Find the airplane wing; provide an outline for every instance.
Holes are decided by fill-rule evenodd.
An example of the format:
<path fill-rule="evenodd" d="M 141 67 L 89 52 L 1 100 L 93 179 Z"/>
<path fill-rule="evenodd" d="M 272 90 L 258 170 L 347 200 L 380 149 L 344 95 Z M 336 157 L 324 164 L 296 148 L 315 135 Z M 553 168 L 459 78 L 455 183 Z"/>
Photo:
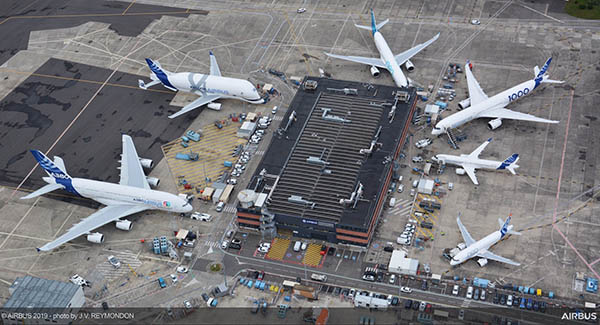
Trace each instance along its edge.
<path fill-rule="evenodd" d="M 474 158 L 478 158 L 481 153 L 491 141 L 492 140 L 491 138 L 482 144 L 471 153 L 470 152 L 469 157 Z"/>
<path fill-rule="evenodd" d="M 437 40 L 440 34 L 439 33 L 431 39 L 425 42 L 403 52 L 395 56 L 395 59 L 398 65 L 402 65 L 403 64 L 412 57 L 428 46 L 436 40 Z"/>
<path fill-rule="evenodd" d="M 384 62 L 379 58 L 371 58 L 355 56 L 345 56 L 332 54 L 325 52 L 327 56 L 344 60 L 360 63 L 372 66 L 374 66 L 387 69 Z"/>
<path fill-rule="evenodd" d="M 462 167 L 465 171 L 469 177 L 475 185 L 479 185 L 475 173 L 475 167 L 467 164 L 463 164 Z"/>
<path fill-rule="evenodd" d="M 469 67 L 469 62 L 467 61 L 465 68 L 466 76 L 468 87 L 469 95 L 471 102 L 471 107 L 487 99 L 488 97 L 484 92 L 477 81 L 472 73 L 471 69 Z"/>
<path fill-rule="evenodd" d="M 190 111 L 196 108 L 200 107 L 204 105 L 212 102 L 222 97 L 220 96 L 222 95 L 214 94 L 208 94 L 200 97 L 195 100 L 189 104 L 185 106 L 179 111 L 169 116 L 170 119 L 177 117 Z"/>
<path fill-rule="evenodd" d="M 120 184 L 130 186 L 147 189 L 151 189 L 148 183 L 132 140 L 130 136 L 123 134 L 122 137 L 122 150 L 120 174 Z"/>
<path fill-rule="evenodd" d="M 521 120 L 528 121 L 546 123 L 559 123 L 559 121 L 550 120 L 542 118 L 537 117 L 529 114 L 517 112 L 515 111 L 503 108 L 495 108 L 482 112 L 478 117 L 496 118 L 507 119 Z"/>
<path fill-rule="evenodd" d="M 492 253 L 487 250 L 483 250 L 485 251 L 480 251 L 477 255 L 477 256 L 485 258 L 489 260 L 492 260 L 504 263 L 513 265 L 518 266 L 521 264 L 513 261 L 511 260 L 503 257 Z"/>
<path fill-rule="evenodd" d="M 210 52 L 210 75 L 217 76 L 221 76 L 221 73 L 219 67 L 217 63 L 216 58 L 213 54 L 211 50 Z"/>
<path fill-rule="evenodd" d="M 459 216 L 458 218 L 457 216 L 457 223 L 462 236 L 465 243 L 468 246 L 472 245 L 475 241 L 470 234 L 466 228 L 462 223 Z"/>
<path fill-rule="evenodd" d="M 38 251 L 48 251 L 58 247 L 65 243 L 70 241 L 80 236 L 88 233 L 108 223 L 119 219 L 126 216 L 146 210 L 146 207 L 138 205 L 111 205 L 103 208 L 83 219 L 78 223 L 73 225 L 67 232 L 53 241 L 50 242 L 38 249 Z"/>

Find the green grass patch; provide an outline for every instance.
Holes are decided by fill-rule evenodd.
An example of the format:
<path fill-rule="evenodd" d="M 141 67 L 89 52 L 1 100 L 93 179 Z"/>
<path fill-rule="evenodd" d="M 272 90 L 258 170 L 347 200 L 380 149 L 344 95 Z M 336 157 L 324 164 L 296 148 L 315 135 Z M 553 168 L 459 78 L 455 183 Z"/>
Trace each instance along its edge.
<path fill-rule="evenodd" d="M 571 0 L 565 4 L 565 12 L 572 16 L 585 19 L 600 19 L 600 0 Z"/>

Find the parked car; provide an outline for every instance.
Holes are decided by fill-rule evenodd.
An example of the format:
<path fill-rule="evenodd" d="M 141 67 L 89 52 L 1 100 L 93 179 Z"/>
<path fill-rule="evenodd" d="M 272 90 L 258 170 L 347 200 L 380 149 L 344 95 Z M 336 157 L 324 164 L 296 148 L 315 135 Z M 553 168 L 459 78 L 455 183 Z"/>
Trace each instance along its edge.
<path fill-rule="evenodd" d="M 301 250 L 306 250 L 307 246 L 307 243 L 306 242 L 302 242 L 301 246 Z"/>
<path fill-rule="evenodd" d="M 419 306 L 419 311 L 423 312 L 425 310 L 427 303 L 424 301 L 422 301 Z"/>
<path fill-rule="evenodd" d="M 212 216 L 211 215 L 206 213 L 194 212 L 193 214 L 192 212 L 191 219 L 194 220 L 198 220 L 208 222 L 212 220 Z"/>
<path fill-rule="evenodd" d="M 171 278 L 173 283 L 179 282 L 178 281 L 178 279 L 176 275 L 174 274 L 170 274 L 170 278 Z"/>
<path fill-rule="evenodd" d="M 432 143 L 431 139 L 427 138 L 420 140 L 415 143 L 415 146 L 419 149 L 420 149 L 424 148 Z"/>
<path fill-rule="evenodd" d="M 412 289 L 408 287 L 401 287 L 400 290 L 401 292 L 406 293 L 412 293 Z"/>
<path fill-rule="evenodd" d="M 223 202 L 219 202 L 216 207 L 216 211 L 219 212 L 223 211 L 224 207 L 225 207 L 225 203 Z"/>
<path fill-rule="evenodd" d="M 221 244 L 221 248 L 223 249 L 227 249 L 229 245 L 229 241 L 227 240 L 223 240 Z"/>
<path fill-rule="evenodd" d="M 363 275 L 362 279 L 366 281 L 373 282 L 375 282 L 375 278 L 374 276 L 369 274 L 364 274 L 366 275 Z"/>
<path fill-rule="evenodd" d="M 462 309 L 459 310 L 458 319 L 460 320 L 464 320 L 464 310 Z"/>
<path fill-rule="evenodd" d="M 336 250 L 335 247 L 329 247 L 327 254 L 330 256 L 334 255 Z"/>
<path fill-rule="evenodd" d="M 395 284 L 396 276 L 397 275 L 393 274 L 390 276 L 389 283 L 391 284 Z"/>
<path fill-rule="evenodd" d="M 398 187 L 397 191 L 398 193 L 402 193 L 404 189 L 404 184 L 399 184 Z"/>
<path fill-rule="evenodd" d="M 166 287 L 166 283 L 162 277 L 159 277 L 158 279 L 159 285 L 161 288 L 165 288 Z"/>
<path fill-rule="evenodd" d="M 454 285 L 453 287 L 452 294 L 456 296 L 459 294 L 459 287 L 458 285 Z"/>
<path fill-rule="evenodd" d="M 479 25 L 481 24 L 480 20 L 476 19 L 472 19 L 471 22 L 472 25 Z"/>
<path fill-rule="evenodd" d="M 408 299 L 405 302 L 404 306 L 406 309 L 410 309 L 412 305 L 412 300 Z"/>
<path fill-rule="evenodd" d="M 512 295 L 508 295 L 506 302 L 507 307 L 508 306 L 512 306 L 513 304 L 513 297 Z"/>
<path fill-rule="evenodd" d="M 298 10 L 297 8 L 297 13 L 302 13 L 306 12 L 306 8 L 299 8 Z"/>
<path fill-rule="evenodd" d="M 466 297 L 468 299 L 472 299 L 473 297 L 473 287 L 471 286 L 469 286 L 467 290 Z"/>
<path fill-rule="evenodd" d="M 479 288 L 476 288 L 474 292 L 473 297 L 474 300 L 478 300 L 479 298 L 480 292 Z"/>
<path fill-rule="evenodd" d="M 428 285 L 426 280 L 425 280 L 422 281 L 421 289 L 425 291 L 426 289 L 427 291 Z"/>
<path fill-rule="evenodd" d="M 530 297 L 529 299 L 528 297 L 526 307 L 529 311 L 530 310 L 533 308 L 533 301 Z"/>
<path fill-rule="evenodd" d="M 179 273 L 186 273 L 188 272 L 188 268 L 183 266 L 178 266 L 176 270 Z"/>
<path fill-rule="evenodd" d="M 480 296 L 480 300 L 485 301 L 486 299 L 486 291 L 487 290 L 483 289 L 482 288 Z"/>
<path fill-rule="evenodd" d="M 108 259 L 109 263 L 115 268 L 120 268 L 121 264 L 120 261 L 114 256 L 112 255 L 108 257 Z"/>
<path fill-rule="evenodd" d="M 187 301 L 189 300 L 185 300 L 184 299 L 183 304 L 186 309 L 191 309 L 193 307 L 191 303 L 192 302 Z"/>
<path fill-rule="evenodd" d="M 412 157 L 412 162 L 415 163 L 421 163 L 425 160 L 420 156 L 414 156 L 416 157 Z"/>

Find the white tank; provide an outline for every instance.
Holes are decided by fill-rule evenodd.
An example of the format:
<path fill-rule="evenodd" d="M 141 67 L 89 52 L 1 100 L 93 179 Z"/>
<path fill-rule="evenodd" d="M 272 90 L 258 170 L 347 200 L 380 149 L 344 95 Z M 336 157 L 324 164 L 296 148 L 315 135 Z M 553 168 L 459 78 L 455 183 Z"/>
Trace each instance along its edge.
<path fill-rule="evenodd" d="M 239 202 L 243 209 L 244 208 L 249 208 L 253 206 L 255 201 L 256 201 L 258 195 L 255 191 L 247 189 L 246 189 L 239 192 L 237 197 Z"/>

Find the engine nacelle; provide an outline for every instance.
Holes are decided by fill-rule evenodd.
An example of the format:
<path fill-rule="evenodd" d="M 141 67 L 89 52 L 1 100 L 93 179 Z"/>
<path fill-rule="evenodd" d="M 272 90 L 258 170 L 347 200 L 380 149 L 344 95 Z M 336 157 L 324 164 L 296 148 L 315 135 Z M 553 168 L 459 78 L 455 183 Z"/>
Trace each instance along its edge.
<path fill-rule="evenodd" d="M 477 260 L 477 264 L 478 263 L 480 267 L 482 267 L 488 264 L 488 260 L 485 258 L 480 258 Z"/>
<path fill-rule="evenodd" d="M 151 188 L 157 188 L 159 184 L 160 180 L 159 178 L 151 177 L 146 177 L 146 179 Z"/>
<path fill-rule="evenodd" d="M 407 60 L 404 65 L 407 71 L 410 72 L 414 71 L 415 67 L 413 63 L 409 60 Z"/>
<path fill-rule="evenodd" d="M 104 235 L 98 232 L 96 233 L 91 233 L 87 235 L 87 240 L 90 242 L 95 243 L 99 243 L 97 244 L 103 243 L 104 239 Z"/>
<path fill-rule="evenodd" d="M 488 127 L 490 130 L 494 130 L 496 129 L 502 125 L 502 122 L 500 118 L 495 119 L 488 122 Z"/>
<path fill-rule="evenodd" d="M 373 77 L 379 77 L 380 73 L 379 69 L 377 67 L 373 66 L 371 66 L 370 70 L 370 74 L 371 73 Z"/>
<path fill-rule="evenodd" d="M 471 102 L 470 98 L 466 98 L 468 99 L 463 100 L 458 103 L 458 107 L 461 109 L 464 109 L 469 107 L 471 103 Z"/>
<path fill-rule="evenodd" d="M 121 230 L 130 231 L 132 227 L 132 222 L 128 220 L 118 220 L 116 223 L 116 228 Z"/>
<path fill-rule="evenodd" d="M 463 175 L 465 174 L 465 170 L 461 168 L 456 168 L 456 174 L 459 175 Z"/>
<path fill-rule="evenodd" d="M 142 166 L 143 167 L 149 169 L 153 168 L 153 160 L 145 158 L 139 158 L 140 163 Z"/>
<path fill-rule="evenodd" d="M 218 110 L 222 110 L 221 109 L 222 104 L 220 103 L 211 103 L 207 104 L 207 106 L 209 109 L 220 111 Z"/>

